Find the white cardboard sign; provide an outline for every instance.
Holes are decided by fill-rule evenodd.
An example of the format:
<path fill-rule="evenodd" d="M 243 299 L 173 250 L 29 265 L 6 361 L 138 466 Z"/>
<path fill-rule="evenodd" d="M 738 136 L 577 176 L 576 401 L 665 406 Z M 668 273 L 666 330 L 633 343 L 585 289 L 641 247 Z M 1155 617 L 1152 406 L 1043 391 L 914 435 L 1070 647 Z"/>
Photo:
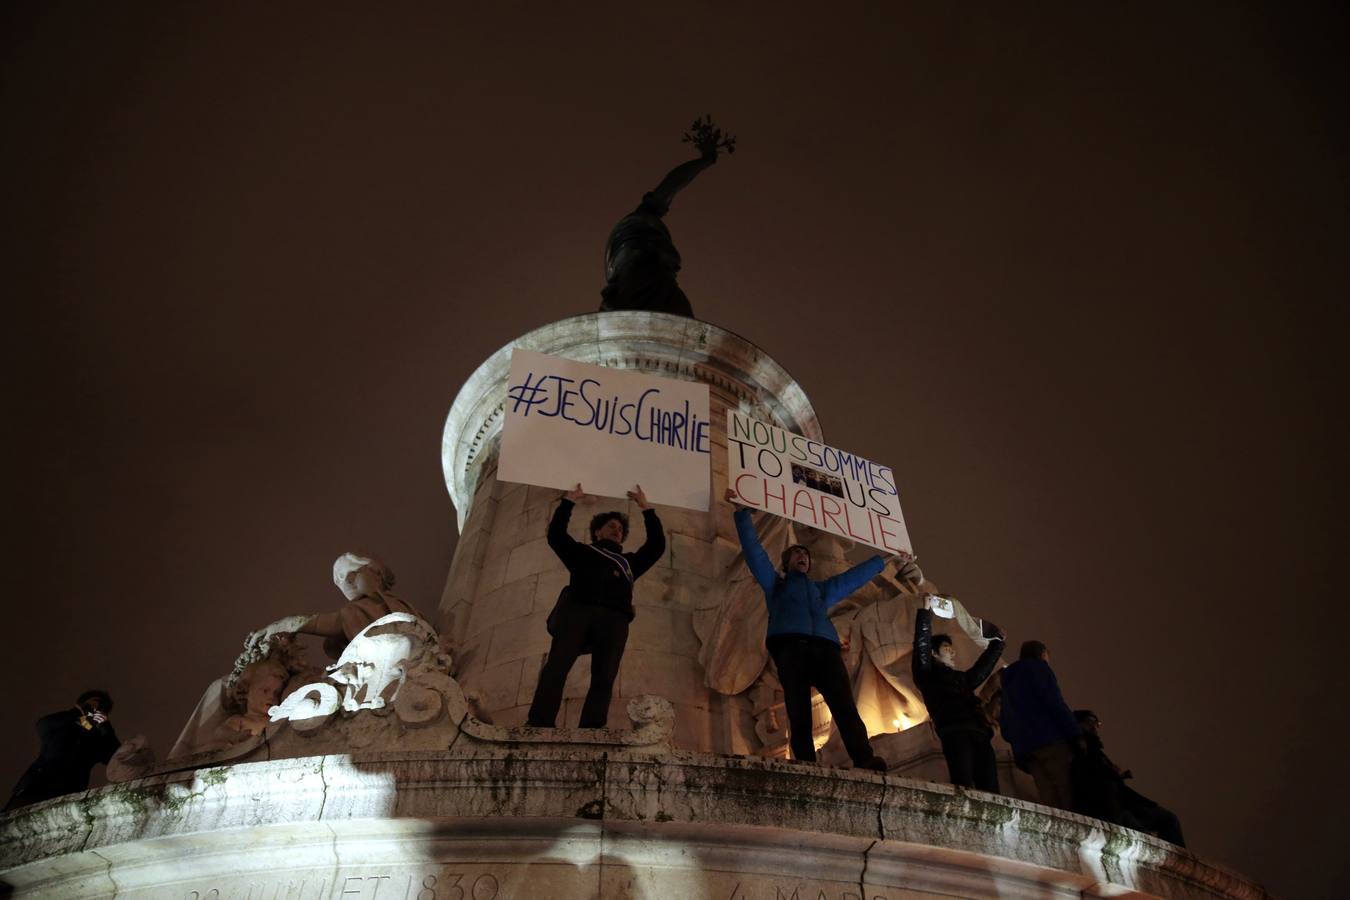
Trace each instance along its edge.
<path fill-rule="evenodd" d="M 728 409 L 728 479 L 742 505 L 763 510 L 868 545 L 889 554 L 914 554 L 902 514 L 892 469 Z"/>
<path fill-rule="evenodd" d="M 622 498 L 639 483 L 651 503 L 708 511 L 710 498 L 710 401 L 708 385 L 649 376 L 631 371 L 586 364 L 518 348 L 512 354 L 498 471 L 501 480 L 569 490 L 579 482 L 589 495 Z"/>

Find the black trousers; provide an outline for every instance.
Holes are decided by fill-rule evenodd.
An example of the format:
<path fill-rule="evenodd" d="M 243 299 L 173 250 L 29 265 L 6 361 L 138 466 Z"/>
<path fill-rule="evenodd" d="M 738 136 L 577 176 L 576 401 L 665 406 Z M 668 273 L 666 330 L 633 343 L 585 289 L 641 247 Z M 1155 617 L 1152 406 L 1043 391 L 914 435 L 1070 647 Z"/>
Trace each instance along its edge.
<path fill-rule="evenodd" d="M 951 729 L 939 735 L 952 784 L 999 794 L 999 788 L 995 757 L 991 742 L 991 734 L 971 729 Z"/>
<path fill-rule="evenodd" d="M 571 600 L 559 611 L 551 646 L 540 675 L 527 720 L 528 725 L 554 727 L 567 675 L 585 646 L 592 647 L 591 677 L 590 686 L 581 711 L 579 728 L 602 728 L 606 725 L 614 680 L 617 676 L 629 631 L 629 618 L 625 612 Z"/>
<path fill-rule="evenodd" d="M 783 689 L 793 757 L 798 760 L 816 761 L 816 754 L 812 738 L 811 689 L 815 688 L 822 696 L 842 737 L 845 747 L 855 766 L 865 767 L 874 760 L 866 729 L 858 713 L 839 646 L 827 639 L 801 636 L 773 636 L 765 642 L 775 663 Z"/>

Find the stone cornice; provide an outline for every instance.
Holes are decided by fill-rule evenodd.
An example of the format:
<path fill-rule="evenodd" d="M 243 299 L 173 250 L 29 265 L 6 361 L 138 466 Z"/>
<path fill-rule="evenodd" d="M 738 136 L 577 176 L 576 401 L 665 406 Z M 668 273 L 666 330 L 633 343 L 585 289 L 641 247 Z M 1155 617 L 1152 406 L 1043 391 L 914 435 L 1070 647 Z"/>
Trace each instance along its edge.
<path fill-rule="evenodd" d="M 462 528 L 472 502 L 479 467 L 490 455 L 501 430 L 511 351 L 518 347 L 589 363 L 644 372 L 673 379 L 703 382 L 734 401 L 738 408 L 761 415 L 790 431 L 822 440 L 820 425 L 805 392 L 782 366 L 749 341 L 718 326 L 685 317 L 642 311 L 614 311 L 580 315 L 555 322 L 520 336 L 490 356 L 465 382 L 452 404 L 442 437 L 442 463 L 444 476 Z"/>
<path fill-rule="evenodd" d="M 1114 896 L 1129 890 L 1162 897 L 1268 898 L 1259 884 L 1172 845 L 1118 826 L 997 795 L 866 772 L 671 751 L 659 755 L 595 747 L 535 747 L 519 744 L 457 752 L 390 752 L 293 758 L 148 778 L 50 801 L 0 817 L 0 855 L 5 859 L 3 881 L 19 891 L 60 896 L 98 896 L 61 891 L 110 876 L 121 890 L 151 889 L 154 868 L 172 863 L 175 881 L 263 870 L 280 865 L 258 856 L 281 839 L 291 854 L 286 865 L 299 865 L 305 845 L 342 857 L 344 841 L 396 840 L 408 845 L 402 852 L 452 853 L 454 840 L 483 842 L 508 830 L 548 844 L 588 828 L 683 855 L 693 878 L 724 845 L 756 852 L 793 846 L 775 870 L 789 877 L 853 868 L 869 884 L 972 896 Z"/>

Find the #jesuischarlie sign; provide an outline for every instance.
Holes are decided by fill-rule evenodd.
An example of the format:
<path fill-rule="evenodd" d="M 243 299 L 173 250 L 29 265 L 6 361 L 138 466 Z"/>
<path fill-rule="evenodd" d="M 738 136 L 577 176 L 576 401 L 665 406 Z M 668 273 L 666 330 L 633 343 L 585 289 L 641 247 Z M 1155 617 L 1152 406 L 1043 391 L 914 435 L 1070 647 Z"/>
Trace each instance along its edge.
<path fill-rule="evenodd" d="M 887 553 L 914 554 L 902 514 L 892 469 L 728 409 L 728 480 L 742 505 L 764 510 L 867 545 Z"/>
<path fill-rule="evenodd" d="M 588 494 L 622 498 L 639 483 L 651 503 L 705 511 L 709 510 L 711 461 L 709 397 L 708 385 L 655 377 L 630 371 L 577 362 L 517 348 L 512 352 L 498 473 L 502 480 L 566 490 L 580 483 Z"/>

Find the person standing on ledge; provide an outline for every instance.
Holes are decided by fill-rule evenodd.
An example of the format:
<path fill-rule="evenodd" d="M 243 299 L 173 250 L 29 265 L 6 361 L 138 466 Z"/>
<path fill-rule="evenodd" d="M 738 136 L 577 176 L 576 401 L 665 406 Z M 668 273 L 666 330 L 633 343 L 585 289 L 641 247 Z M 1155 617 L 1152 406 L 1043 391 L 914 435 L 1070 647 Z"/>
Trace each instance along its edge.
<path fill-rule="evenodd" d="M 716 162 L 720 150 L 734 154 L 735 138 L 722 132 L 709 117 L 695 121 L 682 141 L 693 144 L 701 156 L 672 169 L 654 190 L 644 195 L 638 207 L 618 222 L 607 239 L 605 251 L 606 286 L 602 290 L 601 311 L 620 310 L 648 310 L 693 317 L 692 306 L 676 281 L 682 261 L 663 219 L 678 192 L 689 185 L 702 171 Z"/>
<path fill-rule="evenodd" d="M 563 495 L 547 529 L 548 544 L 570 572 L 570 580 L 548 620 L 552 643 L 538 681 L 526 725 L 554 728 L 566 677 L 580 654 L 592 654 L 590 686 L 580 715 L 580 728 L 602 728 L 606 726 L 614 681 L 618 673 L 631 622 L 635 615 L 632 599 L 633 584 L 663 556 L 666 544 L 660 520 L 639 485 L 626 495 L 642 509 L 647 539 L 636 552 L 624 552 L 622 545 L 628 534 L 628 517 L 615 510 L 593 516 L 588 528 L 589 544 L 578 543 L 566 531 L 573 507 L 585 497 L 581 485 Z"/>
<path fill-rule="evenodd" d="M 1031 774 L 1036 784 L 1039 801 L 1043 804 L 1073 812 L 1071 768 L 1076 754 L 1082 750 L 1084 743 L 1078 724 L 1064 700 L 1055 675 L 1049 664 L 1049 650 L 1043 642 L 1032 640 L 1023 643 L 1018 660 L 1002 671 L 1002 687 L 1001 732 L 1012 748 L 1016 765 Z"/>
<path fill-rule="evenodd" d="M 4 810 L 9 810 L 87 789 L 92 768 L 97 764 L 107 764 L 121 744 L 108 718 L 113 704 L 111 696 L 103 690 L 89 690 L 80 695 L 75 706 L 45 716 L 37 721 L 36 726 L 40 741 L 39 755 L 19 780 Z"/>
<path fill-rule="evenodd" d="M 854 700 L 837 633 L 827 611 L 884 570 L 885 562 L 878 554 L 836 576 L 819 582 L 810 579 L 811 557 L 808 549 L 798 544 L 787 548 L 781 556 L 781 574 L 772 564 L 759 539 L 747 507 L 737 507 L 734 518 L 746 565 L 764 592 L 769 616 L 765 642 L 782 683 L 792 753 L 795 760 L 815 762 L 810 691 L 815 687 L 828 707 L 855 768 L 886 772 L 887 762 L 874 754 Z M 733 487 L 727 489 L 725 497 L 731 503 L 738 497 Z"/>
<path fill-rule="evenodd" d="M 981 623 L 988 645 L 971 668 L 964 671 L 957 669 L 955 649 L 949 634 L 932 635 L 933 603 L 951 603 L 943 598 L 929 595 L 925 607 L 916 612 L 912 662 L 912 671 L 942 746 L 952 784 L 999 794 L 996 764 L 991 741 L 993 733 L 975 690 L 992 674 L 1004 647 L 1004 634 L 987 620 Z"/>
<path fill-rule="evenodd" d="M 1090 710 L 1074 710 L 1074 716 L 1081 729 L 1086 747 L 1073 764 L 1074 811 L 1138 830 L 1157 834 L 1162 839 L 1183 847 L 1185 843 L 1180 822 L 1175 813 L 1129 787 L 1124 781 L 1133 777 L 1131 771 L 1122 769 L 1106 755 L 1100 734 L 1101 720 Z"/>

